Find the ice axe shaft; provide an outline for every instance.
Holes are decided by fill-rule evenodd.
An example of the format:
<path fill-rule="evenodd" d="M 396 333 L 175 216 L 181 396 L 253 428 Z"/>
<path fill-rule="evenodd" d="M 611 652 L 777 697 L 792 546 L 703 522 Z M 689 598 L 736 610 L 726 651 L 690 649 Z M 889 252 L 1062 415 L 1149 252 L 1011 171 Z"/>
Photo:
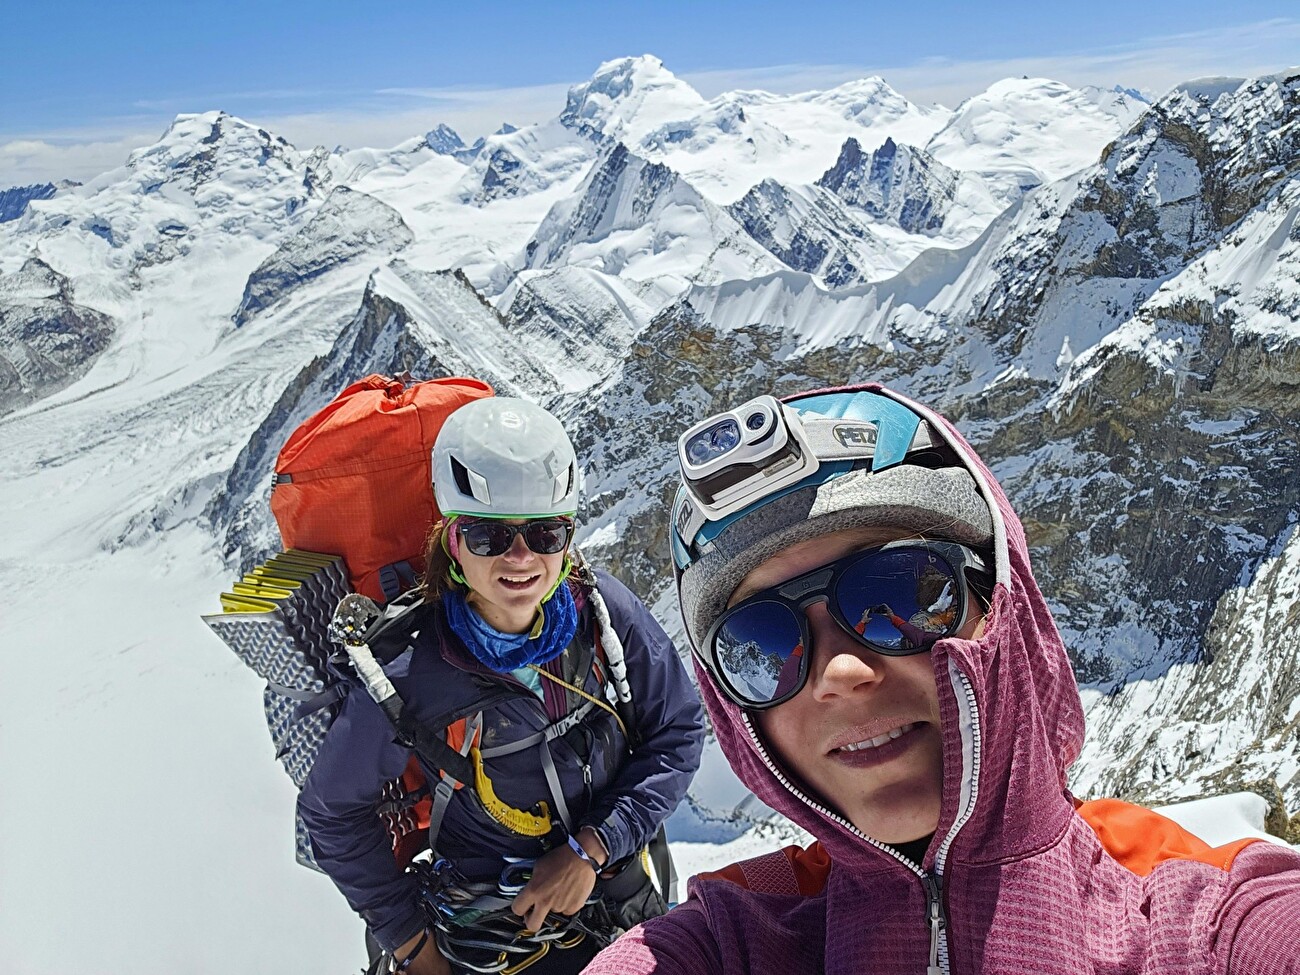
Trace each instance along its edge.
<path fill-rule="evenodd" d="M 401 716 L 403 704 L 394 687 L 375 658 L 365 639 L 366 632 L 383 614 L 375 602 L 362 594 L 352 593 L 340 600 L 328 628 L 329 637 L 343 647 L 371 697 L 395 724 Z"/>

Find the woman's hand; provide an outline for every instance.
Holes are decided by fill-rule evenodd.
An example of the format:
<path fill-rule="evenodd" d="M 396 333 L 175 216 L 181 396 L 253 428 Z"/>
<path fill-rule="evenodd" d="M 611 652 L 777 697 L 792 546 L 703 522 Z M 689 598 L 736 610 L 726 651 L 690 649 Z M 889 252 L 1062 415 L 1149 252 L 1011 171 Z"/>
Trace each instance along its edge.
<path fill-rule="evenodd" d="M 512 912 L 523 918 L 528 931 L 538 931 L 549 912 L 572 916 L 580 911 L 591 894 L 596 882 L 596 872 L 592 864 L 584 860 L 566 844 L 551 850 L 536 861 L 531 878 L 512 902 Z M 597 851 L 601 842 L 587 829 L 580 831 L 579 841 L 589 853 L 593 853 L 592 838 Z"/>
<path fill-rule="evenodd" d="M 440 954 L 435 937 L 431 931 L 427 931 L 413 937 L 397 949 L 393 956 L 399 964 L 399 970 L 408 975 L 453 975 L 449 962 Z M 400 966 L 409 958 L 409 963 L 404 970 Z M 421 945 L 421 939 L 426 936 L 427 940 Z M 411 957 L 413 950 L 415 955 Z"/>

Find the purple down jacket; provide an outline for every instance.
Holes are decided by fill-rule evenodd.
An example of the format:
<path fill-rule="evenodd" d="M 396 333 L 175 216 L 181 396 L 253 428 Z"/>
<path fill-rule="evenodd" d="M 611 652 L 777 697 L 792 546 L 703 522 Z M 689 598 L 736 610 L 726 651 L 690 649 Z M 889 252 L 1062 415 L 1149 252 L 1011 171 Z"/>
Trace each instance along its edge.
<path fill-rule="evenodd" d="M 998 581 L 985 632 L 977 641 L 942 640 L 931 653 L 941 708 L 945 784 L 939 825 L 919 872 L 780 775 L 743 712 L 716 692 L 698 666 L 702 694 L 722 747 L 736 773 L 759 797 L 817 836 L 833 861 L 824 888 L 815 895 L 763 893 L 719 879 L 694 879 L 683 905 L 638 927 L 603 951 L 585 971 L 594 975 L 740 975 L 920 975 L 992 973 L 1300 973 L 1300 852 L 1263 841 L 1248 845 L 1226 869 L 1186 860 L 1167 861 L 1143 878 L 1118 865 L 1072 806 L 1065 773 L 1084 745 L 1084 723 L 1080 696 L 1061 639 L 1031 572 L 1024 531 L 993 476 L 945 420 L 910 403 L 947 432 L 993 507 Z M 933 902 L 941 908 L 942 925 L 931 924 Z"/>

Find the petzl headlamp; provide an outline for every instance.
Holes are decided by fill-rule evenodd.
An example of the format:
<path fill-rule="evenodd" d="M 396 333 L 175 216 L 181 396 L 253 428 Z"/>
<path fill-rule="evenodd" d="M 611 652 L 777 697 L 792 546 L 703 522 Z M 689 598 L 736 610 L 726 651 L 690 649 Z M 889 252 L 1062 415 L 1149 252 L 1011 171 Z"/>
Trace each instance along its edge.
<path fill-rule="evenodd" d="M 873 472 L 903 461 L 909 452 L 934 446 L 936 441 L 927 424 L 906 405 L 876 393 L 861 390 L 810 394 L 784 403 L 765 395 L 693 425 L 678 438 L 678 451 L 683 483 L 674 506 L 674 553 L 680 568 L 691 562 L 690 550 L 697 541 L 704 542 L 729 519 L 752 506 L 802 485 L 841 474 L 868 461 Z"/>
<path fill-rule="evenodd" d="M 797 415 L 769 395 L 749 401 L 737 409 L 707 419 L 689 429 L 679 437 L 678 452 L 684 481 L 688 489 L 715 518 L 724 516 L 786 484 L 800 480 L 817 469 L 818 462 L 805 439 Z"/>

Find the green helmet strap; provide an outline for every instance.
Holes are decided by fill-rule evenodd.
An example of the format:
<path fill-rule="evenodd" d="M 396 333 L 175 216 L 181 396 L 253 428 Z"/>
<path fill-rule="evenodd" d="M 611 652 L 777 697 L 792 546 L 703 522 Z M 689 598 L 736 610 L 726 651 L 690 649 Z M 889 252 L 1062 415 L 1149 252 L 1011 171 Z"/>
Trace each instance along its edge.
<path fill-rule="evenodd" d="M 540 601 L 538 607 L 538 611 L 533 626 L 529 632 L 529 639 L 538 639 L 545 625 L 545 604 L 552 596 L 569 575 L 573 568 L 573 563 L 570 555 L 566 552 L 562 568 L 555 582 Z"/>

